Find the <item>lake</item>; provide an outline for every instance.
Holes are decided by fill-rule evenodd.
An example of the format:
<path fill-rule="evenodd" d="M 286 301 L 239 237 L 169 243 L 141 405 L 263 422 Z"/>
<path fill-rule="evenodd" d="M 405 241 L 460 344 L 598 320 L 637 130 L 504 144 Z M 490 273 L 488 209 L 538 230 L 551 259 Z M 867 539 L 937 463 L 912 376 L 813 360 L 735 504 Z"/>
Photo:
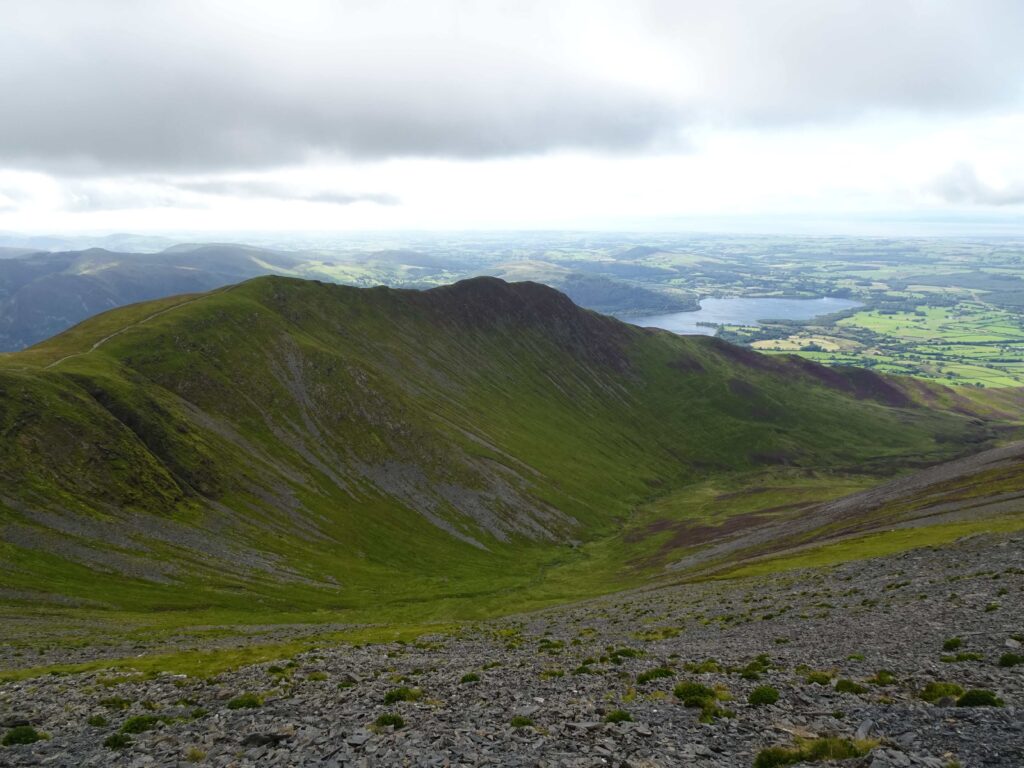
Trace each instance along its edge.
<path fill-rule="evenodd" d="M 701 307 L 698 311 L 681 312 L 629 318 L 628 322 L 639 326 L 660 328 L 681 334 L 715 335 L 716 328 L 698 325 L 704 323 L 757 326 L 763 320 L 796 320 L 803 321 L 842 310 L 863 306 L 857 301 L 826 297 L 813 299 L 771 298 L 737 298 L 705 298 L 700 303 Z"/>

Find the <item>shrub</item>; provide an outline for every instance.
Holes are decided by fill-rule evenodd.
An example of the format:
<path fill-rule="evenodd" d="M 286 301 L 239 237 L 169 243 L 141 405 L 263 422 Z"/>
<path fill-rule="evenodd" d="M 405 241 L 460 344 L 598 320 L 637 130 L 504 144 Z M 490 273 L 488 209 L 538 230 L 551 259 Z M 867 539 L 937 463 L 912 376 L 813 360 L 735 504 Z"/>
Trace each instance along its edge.
<path fill-rule="evenodd" d="M 110 749 L 123 749 L 130 745 L 132 741 L 128 736 L 122 733 L 115 733 L 110 736 L 103 742 L 104 746 Z"/>
<path fill-rule="evenodd" d="M 421 690 L 417 688 L 401 687 L 389 691 L 384 695 L 384 704 L 390 704 L 403 701 L 408 702 L 418 701 L 423 695 Z"/>
<path fill-rule="evenodd" d="M 188 762 L 198 763 L 205 759 L 206 755 L 205 751 L 199 749 L 195 747 L 192 747 L 186 752 L 185 757 Z"/>
<path fill-rule="evenodd" d="M 667 678 L 673 677 L 673 673 L 670 669 L 663 667 L 658 667 L 644 672 L 637 676 L 636 681 L 639 684 L 644 684 L 656 679 Z"/>
<path fill-rule="evenodd" d="M 24 725 L 15 727 L 8 731 L 4 736 L 2 740 L 3 746 L 7 746 L 34 743 L 46 737 L 30 725 Z"/>
<path fill-rule="evenodd" d="M 99 704 L 112 710 L 126 710 L 130 705 L 130 701 L 119 696 L 112 696 L 100 700 Z"/>
<path fill-rule="evenodd" d="M 770 686 L 759 686 L 750 693 L 748 700 L 749 704 L 756 706 L 770 705 L 776 703 L 779 698 L 779 694 L 778 690 Z"/>
<path fill-rule="evenodd" d="M 158 726 L 161 720 L 158 716 L 148 715 L 141 715 L 127 719 L 120 729 L 122 733 L 129 734 L 137 734 L 154 729 Z"/>
<path fill-rule="evenodd" d="M 761 654 L 740 670 L 740 674 L 744 679 L 753 680 L 758 680 L 762 674 L 768 671 L 772 666 L 770 658 L 767 654 Z"/>
<path fill-rule="evenodd" d="M 832 677 L 831 673 L 822 671 L 815 671 L 813 672 L 809 672 L 806 676 L 806 681 L 811 684 L 823 685 L 828 685 L 831 683 Z"/>
<path fill-rule="evenodd" d="M 618 709 L 607 714 L 604 719 L 605 722 L 611 723 L 628 722 L 633 720 L 630 714 L 624 710 Z"/>
<path fill-rule="evenodd" d="M 947 639 L 943 642 L 942 649 L 945 651 L 952 651 L 956 650 L 961 647 L 962 643 L 962 639 L 958 637 L 955 637 Z"/>
<path fill-rule="evenodd" d="M 967 691 L 957 699 L 956 707 L 971 707 L 988 706 L 999 707 L 1003 706 L 1003 701 L 1000 699 L 991 691 L 983 689 L 972 689 Z"/>
<path fill-rule="evenodd" d="M 861 694 L 867 691 L 867 688 L 848 679 L 841 679 L 836 682 L 835 689 L 838 692 L 856 694 Z"/>
<path fill-rule="evenodd" d="M 674 695 L 684 703 L 684 706 L 691 707 L 701 707 L 705 701 L 716 699 L 716 694 L 715 690 L 703 684 L 692 682 L 684 682 L 676 685 L 674 689 Z"/>
<path fill-rule="evenodd" d="M 895 681 L 895 676 L 890 671 L 882 669 L 884 670 L 878 670 L 874 676 L 868 680 L 868 682 L 877 685 L 892 685 Z"/>
<path fill-rule="evenodd" d="M 999 657 L 998 665 L 1001 667 L 1012 667 L 1017 665 L 1024 664 L 1024 655 L 1008 652 Z"/>
<path fill-rule="evenodd" d="M 516 715 L 518 716 L 511 717 L 510 724 L 513 728 L 523 728 L 533 726 L 533 721 L 530 717 Z"/>
<path fill-rule="evenodd" d="M 261 707 L 263 703 L 261 696 L 251 693 L 246 693 L 232 699 L 227 703 L 227 708 L 232 710 L 236 709 L 257 708 Z"/>
<path fill-rule="evenodd" d="M 703 684 L 691 682 L 684 682 L 677 685 L 674 689 L 675 696 L 680 699 L 686 708 L 699 708 L 703 711 L 699 720 L 706 723 L 720 717 L 734 717 L 734 712 L 718 706 L 717 699 L 728 697 L 728 692 L 721 693 Z"/>
<path fill-rule="evenodd" d="M 373 724 L 378 728 L 382 728 L 390 726 L 397 730 L 401 729 L 405 724 L 404 719 L 399 715 L 395 713 L 384 713 L 377 717 Z"/>
<path fill-rule="evenodd" d="M 963 692 L 963 688 L 959 685 L 955 683 L 938 681 L 928 683 L 919 694 L 919 697 L 926 701 L 933 703 L 944 697 L 955 697 L 960 696 Z"/>
<path fill-rule="evenodd" d="M 108 722 L 107 718 L 101 715 L 92 715 L 87 720 L 87 724 L 91 726 L 97 727 L 101 727 L 106 726 Z"/>
<path fill-rule="evenodd" d="M 472 683 L 480 681 L 480 676 L 475 673 L 467 673 L 462 676 L 460 680 L 460 684 L 465 684 Z"/>
<path fill-rule="evenodd" d="M 306 676 L 307 681 L 324 681 L 328 679 L 328 674 L 322 671 L 314 671 Z"/>

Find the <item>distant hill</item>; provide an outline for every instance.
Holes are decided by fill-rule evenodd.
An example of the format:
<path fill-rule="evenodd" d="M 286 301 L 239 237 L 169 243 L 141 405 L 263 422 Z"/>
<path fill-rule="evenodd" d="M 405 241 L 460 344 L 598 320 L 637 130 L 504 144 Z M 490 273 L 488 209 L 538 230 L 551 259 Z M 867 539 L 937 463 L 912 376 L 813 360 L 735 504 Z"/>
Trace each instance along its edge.
<path fill-rule="evenodd" d="M 699 498 L 690 489 L 713 478 L 770 487 L 784 477 L 810 478 L 895 470 L 963 454 L 992 434 L 974 406 L 949 390 L 781 357 L 768 357 L 715 340 L 637 328 L 580 308 L 548 286 L 480 278 L 426 291 L 354 288 L 279 277 L 263 277 L 208 293 L 164 299 L 105 312 L 29 350 L 0 358 L 0 513 L 6 567 L 0 568 L 0 598 L 125 610 L 291 611 L 321 608 L 414 613 L 528 593 L 532 599 L 604 591 L 649 576 L 628 539 L 614 539 L 642 505 Z M 660 539 L 657 526 L 637 547 Z"/>
<path fill-rule="evenodd" d="M 616 258 L 625 260 L 645 258 L 665 251 L 665 247 L 653 246 L 645 246 L 641 245 L 630 248 L 617 254 Z"/>
<path fill-rule="evenodd" d="M 618 316 L 645 315 L 699 310 L 699 302 L 696 295 L 687 291 L 671 289 L 654 290 L 600 275 L 576 271 L 562 266 L 540 261 L 521 261 L 499 265 L 495 271 L 496 275 L 508 280 L 533 280 L 555 288 L 569 296 L 576 304 L 602 313 Z"/>
<path fill-rule="evenodd" d="M 94 314 L 131 303 L 182 293 L 204 291 L 267 273 L 287 273 L 295 261 L 294 257 L 269 250 L 233 245 L 179 246 L 157 254 L 112 252 L 101 248 L 66 252 L 21 254 L 0 260 L 0 351 L 11 351 L 23 348 L 49 337 Z"/>

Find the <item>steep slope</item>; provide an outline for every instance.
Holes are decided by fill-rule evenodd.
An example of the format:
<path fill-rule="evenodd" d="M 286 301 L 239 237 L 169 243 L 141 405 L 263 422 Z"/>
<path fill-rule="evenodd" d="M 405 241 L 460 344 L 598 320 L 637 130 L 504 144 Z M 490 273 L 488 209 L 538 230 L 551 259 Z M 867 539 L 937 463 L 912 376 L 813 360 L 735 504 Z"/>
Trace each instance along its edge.
<path fill-rule="evenodd" d="M 698 515 L 677 505 L 674 516 L 665 515 L 666 502 L 651 505 L 662 514 L 636 523 L 623 534 L 634 542 L 655 539 L 635 548 L 672 573 L 755 573 L 803 565 L 826 564 L 898 551 L 912 546 L 944 543 L 969 534 L 990 531 L 1024 529 L 1024 442 L 1019 441 L 913 472 L 845 495 L 834 493 L 840 486 L 809 475 L 797 478 L 764 474 L 735 493 L 720 493 L 712 497 L 727 513 L 710 515 L 706 492 Z"/>
<path fill-rule="evenodd" d="M 545 286 L 480 278 L 425 292 L 353 288 L 282 278 L 259 278 L 231 288 L 113 310 L 0 363 L 0 584 L 6 598 L 124 609 L 298 610 L 316 608 L 421 611 L 423 602 L 494 600 L 528 589 L 541 595 L 554 576 L 588 564 L 587 546 L 618 531 L 639 505 L 719 474 L 764 471 L 869 471 L 924 464 L 965 453 L 988 437 L 987 427 L 973 416 L 921 407 L 918 387 L 856 371 L 828 371 L 791 358 L 770 358 L 717 341 L 637 328 L 578 308 L 567 297 Z M 585 583 L 562 585 L 567 594 L 601 591 L 612 584 L 589 576 Z"/>
<path fill-rule="evenodd" d="M 963 536 L 994 531 L 1015 531 L 1024 529 L 1024 442 L 1017 442 L 924 470 L 836 500 L 804 509 L 803 514 L 774 528 L 765 529 L 725 542 L 716 542 L 717 557 L 722 557 L 723 547 L 734 551 L 724 559 L 732 567 L 740 551 L 743 559 L 752 561 L 738 571 L 754 573 L 807 565 L 828 564 L 847 559 L 887 554 L 915 545 L 942 544 Z"/>

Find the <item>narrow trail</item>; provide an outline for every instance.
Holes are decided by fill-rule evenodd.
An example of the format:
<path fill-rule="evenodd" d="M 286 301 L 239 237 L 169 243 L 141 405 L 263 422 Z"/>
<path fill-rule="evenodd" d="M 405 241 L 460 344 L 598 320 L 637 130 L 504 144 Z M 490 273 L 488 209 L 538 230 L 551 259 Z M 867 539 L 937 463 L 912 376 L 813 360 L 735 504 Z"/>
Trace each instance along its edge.
<path fill-rule="evenodd" d="M 94 343 L 87 351 L 67 355 L 44 366 L 43 370 L 48 370 L 70 359 L 84 356 L 96 350 L 112 339 L 157 317 L 212 296 L 228 292 L 236 286 L 232 285 L 224 288 L 209 292 L 195 298 L 174 305 L 147 316 L 138 321 L 125 326 Z"/>

